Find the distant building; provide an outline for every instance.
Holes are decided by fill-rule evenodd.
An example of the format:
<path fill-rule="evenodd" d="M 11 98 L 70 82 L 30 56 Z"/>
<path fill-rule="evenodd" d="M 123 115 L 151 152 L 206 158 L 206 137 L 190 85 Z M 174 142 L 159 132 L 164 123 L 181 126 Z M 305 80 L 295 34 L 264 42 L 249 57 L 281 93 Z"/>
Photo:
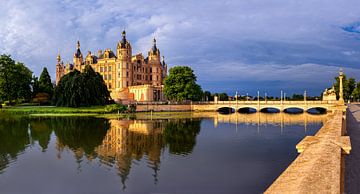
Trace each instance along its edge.
<path fill-rule="evenodd" d="M 153 40 L 153 45 L 149 51 L 146 58 L 140 53 L 133 55 L 131 45 L 126 38 L 126 32 L 122 31 L 122 40 L 118 42 L 115 54 L 111 49 L 99 50 L 97 55 L 92 54 L 89 50 L 85 58 L 84 58 L 80 48 L 80 43 L 78 40 L 76 50 L 73 57 L 73 64 L 68 63 L 65 65 L 61 60 L 60 53 L 57 57 L 56 72 L 56 85 L 60 81 L 61 77 L 75 69 L 83 72 L 85 65 L 90 65 L 94 70 L 102 75 L 112 98 L 116 101 L 126 103 L 138 101 L 164 101 L 163 90 L 163 83 L 164 79 L 167 75 L 167 65 L 164 60 L 164 56 L 160 61 L 160 52 L 157 47 L 155 37 Z"/>

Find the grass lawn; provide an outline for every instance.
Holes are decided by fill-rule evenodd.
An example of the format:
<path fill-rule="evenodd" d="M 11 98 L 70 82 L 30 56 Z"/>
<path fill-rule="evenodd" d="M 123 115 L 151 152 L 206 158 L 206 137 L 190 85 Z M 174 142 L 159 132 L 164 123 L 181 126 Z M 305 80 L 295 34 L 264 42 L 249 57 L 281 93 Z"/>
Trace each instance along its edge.
<path fill-rule="evenodd" d="M 119 113 L 121 114 L 107 113 L 105 111 L 105 106 L 82 107 L 76 108 L 65 107 L 43 106 L 15 106 L 13 107 L 5 107 L 0 109 L 0 117 L 7 117 L 11 115 L 20 117 L 24 116 L 37 117 L 65 117 L 88 116 L 97 117 L 111 119 L 119 119 L 123 118 L 134 119 L 169 119 L 190 118 L 192 114 L 191 112 L 150 112 L 128 113 Z"/>
<path fill-rule="evenodd" d="M 104 114 L 105 112 L 105 106 L 84 107 L 77 108 L 63 107 L 43 106 L 17 106 L 15 107 L 5 107 L 1 109 L 0 110 L 1 112 L 15 114 L 75 114 L 74 117 L 76 114 L 74 113 L 85 113 L 90 114 L 88 113 L 97 114 Z"/>

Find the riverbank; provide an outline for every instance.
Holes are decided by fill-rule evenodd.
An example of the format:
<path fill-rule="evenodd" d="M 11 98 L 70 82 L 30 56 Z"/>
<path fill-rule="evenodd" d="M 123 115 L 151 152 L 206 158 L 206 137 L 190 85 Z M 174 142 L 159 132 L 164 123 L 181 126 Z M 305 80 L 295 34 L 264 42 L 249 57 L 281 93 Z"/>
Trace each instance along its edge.
<path fill-rule="evenodd" d="M 7 107 L 0 109 L 0 111 L 4 113 L 17 114 L 29 115 L 32 114 L 73 114 L 78 113 L 105 114 L 105 106 L 82 107 L 77 108 L 65 107 L 45 106 L 16 106 L 12 107 Z"/>
<path fill-rule="evenodd" d="M 9 107 L 0 109 L 0 115 L 23 117 L 64 117 L 83 116 L 87 117 L 88 116 L 111 119 L 126 118 L 150 119 L 160 119 L 183 118 L 187 118 L 193 114 L 193 113 L 189 111 L 185 112 L 148 112 L 126 113 L 110 113 L 105 110 L 105 106 L 83 107 L 76 108 L 66 107 L 42 106 L 20 106 L 16 107 Z"/>

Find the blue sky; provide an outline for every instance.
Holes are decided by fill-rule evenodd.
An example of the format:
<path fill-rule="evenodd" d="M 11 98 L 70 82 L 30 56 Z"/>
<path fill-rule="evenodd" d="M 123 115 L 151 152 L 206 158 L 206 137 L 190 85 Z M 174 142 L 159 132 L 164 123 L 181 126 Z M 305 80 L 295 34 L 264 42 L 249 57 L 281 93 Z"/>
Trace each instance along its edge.
<path fill-rule="evenodd" d="M 152 43 L 152 37 L 156 37 L 161 52 L 170 66 L 181 65 L 188 65 L 193 68 L 203 89 L 215 92 L 227 92 L 234 95 L 236 90 L 243 94 L 247 93 L 255 95 L 257 90 L 273 95 L 279 95 L 281 88 L 288 93 L 302 93 L 305 89 L 312 95 L 317 95 L 326 87 L 330 87 L 340 67 L 344 69 L 345 73 L 360 80 L 360 0 L 223 0 L 211 1 L 199 0 L 195 1 L 185 0 L 180 1 L 162 0 L 158 1 L 106 0 L 75 1 L 71 0 L 35 0 L 29 1 L 13 0 L 9 1 L 1 0 L 0 15 L 0 53 L 11 54 L 14 59 L 26 63 L 38 76 L 44 66 L 48 67 L 54 80 L 57 51 L 60 50 L 64 62 L 71 61 L 76 45 L 76 40 L 80 39 L 82 52 L 85 53 L 89 50 L 95 52 L 99 49 L 111 48 L 115 50 L 115 45 L 121 38 L 121 30 L 126 29 L 128 38 L 132 44 L 134 53 L 147 53 Z"/>

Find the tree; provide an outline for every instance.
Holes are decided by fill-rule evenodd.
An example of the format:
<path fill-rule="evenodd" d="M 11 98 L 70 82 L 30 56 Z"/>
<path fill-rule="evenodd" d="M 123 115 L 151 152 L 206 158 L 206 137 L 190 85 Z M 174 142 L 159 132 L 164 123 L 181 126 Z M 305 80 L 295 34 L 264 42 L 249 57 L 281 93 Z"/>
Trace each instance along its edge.
<path fill-rule="evenodd" d="M 39 91 L 37 92 L 43 92 L 49 94 L 50 98 L 52 96 L 54 88 L 52 82 L 51 83 L 51 78 L 46 67 L 44 67 L 39 79 Z"/>
<path fill-rule="evenodd" d="M 304 96 L 301 94 L 293 94 L 292 98 L 290 99 L 293 100 L 304 100 Z"/>
<path fill-rule="evenodd" d="M 343 76 L 343 98 L 346 99 L 350 99 L 350 97 L 356 86 L 356 83 L 354 78 L 349 78 L 348 80 L 345 74 Z M 336 83 L 335 81 L 334 85 L 336 92 L 338 98 L 339 96 L 339 86 L 340 84 L 339 77 L 335 77 Z"/>
<path fill-rule="evenodd" d="M 14 100 L 29 100 L 31 96 L 31 87 L 30 87 L 32 79 L 32 73 L 24 64 L 19 62 L 15 62 L 9 55 L 0 55 L 0 99 L 5 100 L 13 101 Z"/>
<path fill-rule="evenodd" d="M 221 93 L 217 96 L 219 96 L 219 100 L 221 101 L 225 101 L 229 100 L 229 97 L 227 93 Z"/>
<path fill-rule="evenodd" d="M 53 98 L 55 106 L 77 107 L 84 106 L 103 105 L 107 103 L 110 98 L 110 94 L 105 84 L 101 75 L 93 70 L 91 66 L 86 65 L 83 73 L 78 72 L 80 71 L 75 70 L 69 73 L 62 77 L 55 89 L 54 98 Z"/>
<path fill-rule="evenodd" d="M 352 93 L 353 98 L 354 99 L 352 100 L 359 101 L 360 97 L 360 83 L 359 81 L 356 85 L 356 86 Z"/>
<path fill-rule="evenodd" d="M 214 100 L 214 96 L 212 95 L 210 91 L 205 91 L 204 94 L 204 100 L 207 101 L 213 101 Z"/>
<path fill-rule="evenodd" d="M 190 67 L 184 66 L 178 66 L 170 69 L 169 74 L 169 76 L 165 78 L 164 85 L 164 93 L 166 97 L 170 100 L 180 101 L 189 100 L 197 101 L 201 99 L 203 95 L 201 87 L 196 83 L 196 77 L 193 71 Z"/>

